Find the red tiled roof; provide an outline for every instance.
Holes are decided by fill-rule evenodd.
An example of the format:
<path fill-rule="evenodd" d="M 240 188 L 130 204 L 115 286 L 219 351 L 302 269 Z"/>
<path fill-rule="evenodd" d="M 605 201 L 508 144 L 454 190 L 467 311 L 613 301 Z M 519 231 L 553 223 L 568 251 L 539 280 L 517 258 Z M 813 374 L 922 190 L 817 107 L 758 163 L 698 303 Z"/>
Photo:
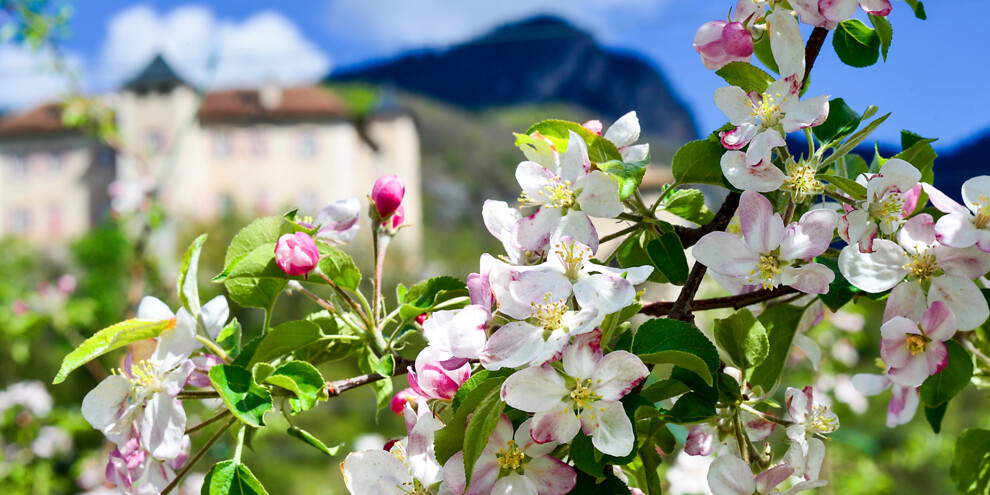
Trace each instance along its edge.
<path fill-rule="evenodd" d="M 61 132 L 71 130 L 62 123 L 62 105 L 58 103 L 48 103 L 35 108 L 27 113 L 10 116 L 0 121 L 0 136 L 28 135 L 29 134 Z"/>
<path fill-rule="evenodd" d="M 278 105 L 272 108 L 267 108 L 261 104 L 260 90 L 255 89 L 222 91 L 209 93 L 204 100 L 199 116 L 201 121 L 260 120 L 322 119 L 348 116 L 348 112 L 343 102 L 326 91 L 317 87 L 301 87 L 281 89 L 281 100 Z"/>

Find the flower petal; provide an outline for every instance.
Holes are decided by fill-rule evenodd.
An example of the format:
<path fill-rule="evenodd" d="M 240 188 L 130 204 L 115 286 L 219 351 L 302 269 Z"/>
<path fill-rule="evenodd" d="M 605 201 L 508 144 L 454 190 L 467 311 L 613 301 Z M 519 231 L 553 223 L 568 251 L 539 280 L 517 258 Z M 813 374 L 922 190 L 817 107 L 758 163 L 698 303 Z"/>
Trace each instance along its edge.
<path fill-rule="evenodd" d="M 883 320 L 885 323 L 891 319 L 898 316 L 906 318 L 912 321 L 920 321 L 921 317 L 928 305 L 925 293 L 918 282 L 902 282 L 893 288 L 888 298 L 884 313 Z"/>
<path fill-rule="evenodd" d="M 526 476 L 533 484 L 540 495 L 562 495 L 570 492 L 576 485 L 576 473 L 573 468 L 559 460 L 550 456 L 533 457 L 526 465 Z"/>
<path fill-rule="evenodd" d="M 562 359 L 563 370 L 567 375 L 580 381 L 585 379 L 591 378 L 603 356 L 601 346 L 602 332 L 598 328 L 588 333 L 578 336 L 565 350 Z"/>
<path fill-rule="evenodd" d="M 798 259 L 809 262 L 815 257 L 820 255 L 827 249 L 833 238 L 837 221 L 837 215 L 835 211 L 826 209 L 814 209 L 804 214 L 798 223 L 793 223 L 786 228 L 781 240 L 779 259 L 784 260 L 793 260 Z"/>
<path fill-rule="evenodd" d="M 559 402 L 553 407 L 539 410 L 533 415 L 531 426 L 531 435 L 533 440 L 538 443 L 545 443 L 549 442 L 566 443 L 570 442 L 581 427 L 581 423 L 568 403 Z"/>
<path fill-rule="evenodd" d="M 594 447 L 603 453 L 617 457 L 621 457 L 630 453 L 634 446 L 635 438 L 631 422 L 625 412 L 621 402 L 603 400 L 592 403 L 581 414 L 582 423 L 586 428 L 590 425 L 590 434 Z"/>
<path fill-rule="evenodd" d="M 875 239 L 873 253 L 861 253 L 857 247 L 847 246 L 840 251 L 839 262 L 840 271 L 851 284 L 864 291 L 873 293 L 882 292 L 892 288 L 904 279 L 907 271 L 903 268 L 908 259 L 906 253 L 897 243 L 883 239 Z"/>
<path fill-rule="evenodd" d="M 586 144 L 583 138 L 573 131 L 569 129 L 568 145 L 563 157 L 561 160 L 559 177 L 561 181 L 568 181 L 573 185 L 579 176 L 589 171 L 590 167 L 590 161 Z"/>
<path fill-rule="evenodd" d="M 573 291 L 576 301 L 583 307 L 593 308 L 604 314 L 614 313 L 631 304 L 635 298 L 635 287 L 626 279 L 608 274 L 600 273 L 582 277 L 573 287 Z"/>
<path fill-rule="evenodd" d="M 769 200 L 762 195 L 752 191 L 744 191 L 741 195 L 737 212 L 742 233 L 745 241 L 752 251 L 756 253 L 767 254 L 779 246 L 783 233 L 784 227 L 782 219 L 779 214 L 775 214 Z"/>
<path fill-rule="evenodd" d="M 702 237 L 692 249 L 692 254 L 696 260 L 715 272 L 732 277 L 748 277 L 756 270 L 759 260 L 759 256 L 751 250 L 738 236 L 724 232 L 711 232 Z"/>
<path fill-rule="evenodd" d="M 582 189 L 576 200 L 583 212 L 592 217 L 609 218 L 614 218 L 623 212 L 623 206 L 619 196 L 619 187 L 617 182 L 610 176 L 596 169 L 577 180 L 574 187 Z"/>
<path fill-rule="evenodd" d="M 786 266 L 781 269 L 781 283 L 808 294 L 824 294 L 828 292 L 829 286 L 834 280 L 835 275 L 832 270 L 821 264 L 817 263 L 811 263 L 798 267 Z"/>
<path fill-rule="evenodd" d="M 783 77 L 796 75 L 800 78 L 804 78 L 805 62 L 804 43 L 797 20 L 785 9 L 776 9 L 767 16 L 769 31 L 771 50 L 780 70 L 779 74 Z"/>
<path fill-rule="evenodd" d="M 987 253 L 975 246 L 971 246 L 966 248 L 947 248 L 943 246 L 936 246 L 935 251 L 936 260 L 941 268 L 948 274 L 966 279 L 974 279 L 985 275 L 990 269 L 990 253 Z"/>
<path fill-rule="evenodd" d="M 608 354 L 598 362 L 594 372 L 591 376 L 593 389 L 604 401 L 616 401 L 620 399 L 649 375 L 649 371 L 639 357 L 628 352 L 619 350 Z"/>
<path fill-rule="evenodd" d="M 527 364 L 539 354 L 543 348 L 542 329 L 525 322 L 510 322 L 499 329 L 490 337 L 480 357 L 481 364 L 488 370 L 497 370 L 503 367 L 514 368 Z"/>
<path fill-rule="evenodd" d="M 171 320 L 175 315 L 167 305 L 159 299 L 151 296 L 145 296 L 140 302 L 136 314 L 138 318 L 153 320 Z"/>
<path fill-rule="evenodd" d="M 639 139 L 641 130 L 638 118 L 635 111 L 631 111 L 622 116 L 611 126 L 605 131 L 604 138 L 614 144 L 618 148 L 622 148 L 633 144 Z"/>
<path fill-rule="evenodd" d="M 983 175 L 971 178 L 962 184 L 962 197 L 966 207 L 975 212 L 975 205 L 984 204 L 988 201 L 986 198 L 990 198 L 990 176 Z"/>
<path fill-rule="evenodd" d="M 891 400 L 889 404 L 886 420 L 886 425 L 891 428 L 907 423 L 913 418 L 920 403 L 920 395 L 918 389 L 913 387 L 905 387 L 900 385 L 894 384 L 892 388 Z"/>
<path fill-rule="evenodd" d="M 770 161 L 763 162 L 755 166 L 747 166 L 746 161 L 747 154 L 740 151 L 728 151 L 722 155 L 720 162 L 721 169 L 726 179 L 735 187 L 742 190 L 750 190 L 758 192 L 770 192 L 778 189 L 788 177 Z"/>
<path fill-rule="evenodd" d="M 935 301 L 924 313 L 919 323 L 920 327 L 924 330 L 925 336 L 935 341 L 943 342 L 951 338 L 956 333 L 956 317 L 946 304 L 941 301 Z"/>
<path fill-rule="evenodd" d="M 937 240 L 944 245 L 956 248 L 965 248 L 973 245 L 977 243 L 982 235 L 982 231 L 976 228 L 972 222 L 973 217 L 969 214 L 951 213 L 940 218 L 935 225 L 935 231 Z"/>
<path fill-rule="evenodd" d="M 925 193 L 927 193 L 932 204 L 940 211 L 947 213 L 957 213 L 968 214 L 971 212 L 965 206 L 961 205 L 942 192 L 931 185 L 926 183 L 921 183 L 922 187 Z"/>
<path fill-rule="evenodd" d="M 983 324 L 990 316 L 990 308 L 978 287 L 970 280 L 950 275 L 945 275 L 940 277 L 936 277 L 931 280 L 931 287 L 928 293 L 928 300 L 929 304 L 939 301 L 944 302 L 955 315 L 957 322 L 958 330 L 963 331 L 973 330 Z"/>
<path fill-rule="evenodd" d="M 732 125 L 738 126 L 744 123 L 754 123 L 752 113 L 752 109 L 750 99 L 747 93 L 739 87 L 735 86 L 727 86 L 716 89 L 714 97 L 716 106 L 725 113 Z"/>
<path fill-rule="evenodd" d="M 709 467 L 707 478 L 712 493 L 716 495 L 752 495 L 757 489 L 752 471 L 746 463 L 732 454 L 717 457 Z"/>
<path fill-rule="evenodd" d="M 491 491 L 489 495 L 540 495 L 532 481 L 527 477 L 515 472 L 511 472 L 505 476 L 498 479 Z"/>
<path fill-rule="evenodd" d="M 509 406 L 531 413 L 554 407 L 561 403 L 562 399 L 568 396 L 569 391 L 565 385 L 565 381 L 555 369 L 549 365 L 544 365 L 539 367 L 529 367 L 515 373 L 505 380 L 501 389 L 501 397 Z"/>
<path fill-rule="evenodd" d="M 384 450 L 377 449 L 349 453 L 342 464 L 340 465 L 345 485 L 349 492 L 353 494 L 377 494 L 398 495 L 406 493 L 403 488 L 410 485 L 412 481 L 409 470 L 396 456 Z M 460 471 L 463 473 L 463 463 Z"/>
<path fill-rule="evenodd" d="M 532 203 L 542 204 L 546 196 L 546 189 L 557 182 L 557 178 L 554 173 L 548 170 L 538 163 L 530 161 L 524 161 L 519 163 L 516 169 L 515 176 L 523 192 Z"/>
<path fill-rule="evenodd" d="M 84 397 L 81 407 L 82 416 L 97 430 L 104 431 L 118 421 L 121 408 L 131 390 L 131 383 L 124 377 L 120 375 L 111 375 L 102 381 Z"/>
<path fill-rule="evenodd" d="M 216 339 L 219 335 L 229 317 L 229 307 L 226 298 L 221 295 L 215 297 L 201 307 L 201 311 L 206 330 L 212 339 Z"/>
<path fill-rule="evenodd" d="M 155 393 L 148 402 L 145 408 L 143 420 L 140 425 L 141 441 L 150 454 L 157 460 L 170 460 L 176 458 L 181 452 L 186 422 L 186 415 L 180 401 L 162 393 Z"/>
<path fill-rule="evenodd" d="M 788 106 L 787 110 L 782 122 L 783 128 L 785 132 L 794 132 L 807 127 L 813 127 L 821 124 L 826 120 L 829 112 L 829 96 L 823 95 L 802 101 L 796 102 Z"/>

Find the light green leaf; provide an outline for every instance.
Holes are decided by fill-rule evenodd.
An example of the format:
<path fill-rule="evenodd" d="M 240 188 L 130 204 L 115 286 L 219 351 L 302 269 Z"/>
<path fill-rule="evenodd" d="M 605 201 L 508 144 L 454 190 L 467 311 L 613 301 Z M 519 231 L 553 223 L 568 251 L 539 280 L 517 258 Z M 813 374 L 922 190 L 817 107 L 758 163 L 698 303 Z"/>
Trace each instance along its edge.
<path fill-rule="evenodd" d="M 947 350 L 947 365 L 942 371 L 934 375 L 929 376 L 920 387 L 920 394 L 921 400 L 927 407 L 935 407 L 946 403 L 965 388 L 974 374 L 974 366 L 970 354 L 956 341 L 950 340 L 945 342 Z"/>
<path fill-rule="evenodd" d="M 378 409 L 381 410 L 388 406 L 392 397 L 393 387 L 391 377 L 374 381 L 370 384 L 370 388 L 375 395 Z M 367 346 L 363 348 L 358 356 L 358 366 L 362 373 L 376 373 L 381 365 L 381 360 Z"/>
<path fill-rule="evenodd" d="M 881 40 L 876 30 L 866 26 L 863 22 L 856 19 L 851 19 L 840 22 L 834 31 L 833 40 L 833 46 L 840 60 L 850 66 L 860 68 L 872 65 L 879 60 Z"/>
<path fill-rule="evenodd" d="M 631 351 L 646 362 L 674 362 L 661 360 L 678 359 L 688 363 L 691 368 L 686 368 L 696 374 L 710 387 L 713 383 L 713 374 L 718 370 L 720 362 L 716 348 L 702 332 L 692 325 L 678 320 L 664 319 L 651 319 L 640 326 L 635 335 Z M 687 354 L 697 357 L 704 363 L 704 367 L 697 366 L 697 362 L 684 358 L 681 354 Z M 674 354 L 667 351 L 675 351 L 680 354 Z"/>
<path fill-rule="evenodd" d="M 235 317 L 222 329 L 217 338 L 217 343 L 226 351 L 236 357 L 240 348 L 242 335 L 242 328 L 240 323 L 236 317 Z"/>
<path fill-rule="evenodd" d="M 926 20 L 927 18 L 923 2 L 919 0 L 905 0 L 911 7 L 914 12 L 916 17 L 922 20 Z"/>
<path fill-rule="evenodd" d="M 705 198 L 703 193 L 697 189 L 678 189 L 668 194 L 661 205 L 661 209 L 696 224 L 701 225 L 708 223 L 713 219 L 714 214 L 705 204 Z"/>
<path fill-rule="evenodd" d="M 242 464 L 235 464 L 232 459 L 215 464 L 210 470 L 204 479 L 202 491 L 203 495 L 267 495 L 267 491 L 248 468 Z"/>
<path fill-rule="evenodd" d="M 287 434 L 304 442 L 312 446 L 328 456 L 335 456 L 344 444 L 341 443 L 333 447 L 327 447 L 326 444 L 308 432 L 297 427 L 291 427 L 287 430 Z"/>
<path fill-rule="evenodd" d="M 851 179 L 829 174 L 817 174 L 815 179 L 830 183 L 849 195 L 854 199 L 863 199 L 866 197 L 867 191 L 865 187 Z"/>
<path fill-rule="evenodd" d="M 591 132 L 577 123 L 554 119 L 550 119 L 536 123 L 527 130 L 525 136 L 538 132 L 552 140 L 558 152 L 565 153 L 568 143 L 569 131 L 574 131 L 584 140 L 587 146 L 590 160 L 596 163 L 603 163 L 612 160 L 622 160 L 621 155 L 614 144 L 600 136 Z"/>
<path fill-rule="evenodd" d="M 190 314 L 196 316 L 201 313 L 201 309 L 198 289 L 197 272 L 198 264 L 201 252 L 208 234 L 202 234 L 194 240 L 184 253 L 181 262 L 179 276 L 177 280 L 177 289 L 181 304 L 188 310 Z"/>
<path fill-rule="evenodd" d="M 256 427 L 264 426 L 264 413 L 273 409 L 272 396 L 268 389 L 255 384 L 251 371 L 235 365 L 220 364 L 210 369 L 209 376 L 211 383 L 225 405 L 236 417 L 249 426 Z"/>
<path fill-rule="evenodd" d="M 324 274 L 338 285 L 347 289 L 356 290 L 360 284 L 361 278 L 361 274 L 351 256 L 336 248 L 322 241 L 318 241 L 317 244 L 321 257 L 318 266 L 320 270 Z"/>
<path fill-rule="evenodd" d="M 646 247 L 653 266 L 664 274 L 670 283 L 677 285 L 684 285 L 688 279 L 689 269 L 683 247 L 679 236 L 672 232 L 666 232 L 648 243 Z"/>
<path fill-rule="evenodd" d="M 478 383 L 466 393 L 458 392 L 454 402 L 460 404 L 456 408 L 453 415 L 443 428 L 436 432 L 434 441 L 435 453 L 437 460 L 441 465 L 446 463 L 451 456 L 464 449 L 465 437 L 468 416 L 474 413 L 481 403 L 493 394 L 497 396 L 500 392 L 501 386 L 508 376 L 506 372 L 487 373 L 484 380 Z"/>
<path fill-rule="evenodd" d="M 820 167 L 824 167 L 853 150 L 857 146 L 867 137 L 882 123 L 890 116 L 890 112 L 876 119 L 862 129 L 852 135 L 830 155 L 821 163 Z"/>
<path fill-rule="evenodd" d="M 464 454 L 465 482 L 465 491 L 471 484 L 474 466 L 486 446 L 500 419 L 506 404 L 500 397 L 500 388 L 490 390 L 482 399 L 468 422 L 465 433 L 463 450 Z"/>
<path fill-rule="evenodd" d="M 318 400 L 324 400 L 328 398 L 325 381 L 319 371 L 311 364 L 300 361 L 291 361 L 280 366 L 270 375 L 265 379 L 265 383 L 271 384 L 293 392 L 297 398 L 289 399 L 294 413 L 311 409 Z"/>
<path fill-rule="evenodd" d="M 263 336 L 250 361 L 251 363 L 269 361 L 307 347 L 322 345 L 325 337 L 316 323 L 304 320 L 295 320 L 276 326 Z"/>
<path fill-rule="evenodd" d="M 893 33 L 891 23 L 884 17 L 870 14 L 869 17 L 870 22 L 874 27 L 881 43 L 881 53 L 885 62 L 886 60 L 889 48 L 891 44 Z"/>
<path fill-rule="evenodd" d="M 705 139 L 688 142 L 679 149 L 675 154 L 672 161 L 672 173 L 676 182 L 681 184 L 696 183 L 723 186 L 720 160 L 726 149 L 718 142 Z"/>
<path fill-rule="evenodd" d="M 71 371 L 106 353 L 129 344 L 158 336 L 165 330 L 175 325 L 175 320 L 160 320 L 130 319 L 103 329 L 87 339 L 74 350 L 65 356 L 59 371 L 52 384 L 62 383 Z"/>
<path fill-rule="evenodd" d="M 625 200 L 635 192 L 639 187 L 642 181 L 650 161 L 648 159 L 640 161 L 628 163 L 617 160 L 612 160 L 598 164 L 599 169 L 613 177 L 618 181 L 620 193 L 619 196 L 621 200 Z"/>
<path fill-rule="evenodd" d="M 766 330 L 747 308 L 742 308 L 727 318 L 714 320 L 714 333 L 716 344 L 726 352 L 739 369 L 744 370 L 744 377 L 748 378 L 755 367 L 765 361 L 769 351 L 769 342 Z"/>
<path fill-rule="evenodd" d="M 971 428 L 963 431 L 956 441 L 950 472 L 950 478 L 955 481 L 957 490 L 964 495 L 987 495 L 990 491 L 990 431 L 976 428 Z"/>
<path fill-rule="evenodd" d="M 735 61 L 728 64 L 717 70 L 716 74 L 723 78 L 727 83 L 733 86 L 738 86 L 748 93 L 753 92 L 760 94 L 764 93 L 774 80 L 772 76 L 749 63 L 740 61 Z"/>

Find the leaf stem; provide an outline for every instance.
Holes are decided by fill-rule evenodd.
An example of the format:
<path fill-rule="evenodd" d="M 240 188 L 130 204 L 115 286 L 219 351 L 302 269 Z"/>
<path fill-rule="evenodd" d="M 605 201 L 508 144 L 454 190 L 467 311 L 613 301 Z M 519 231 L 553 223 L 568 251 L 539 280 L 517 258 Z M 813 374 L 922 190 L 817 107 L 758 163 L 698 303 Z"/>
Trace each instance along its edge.
<path fill-rule="evenodd" d="M 221 358 L 224 362 L 229 363 L 231 362 L 229 355 L 215 343 L 211 340 L 202 336 L 203 335 L 196 334 L 196 339 L 200 342 L 206 347 L 215 355 Z"/>
<path fill-rule="evenodd" d="M 237 441 L 233 460 L 235 465 L 241 464 L 241 459 L 244 441 L 246 432 L 248 427 L 246 424 L 242 424 L 237 436 Z"/>

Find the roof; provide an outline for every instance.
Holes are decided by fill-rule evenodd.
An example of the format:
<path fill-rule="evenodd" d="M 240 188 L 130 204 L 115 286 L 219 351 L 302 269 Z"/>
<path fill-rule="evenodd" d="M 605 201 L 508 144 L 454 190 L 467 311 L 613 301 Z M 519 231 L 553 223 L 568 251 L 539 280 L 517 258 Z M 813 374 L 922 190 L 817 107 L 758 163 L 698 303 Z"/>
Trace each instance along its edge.
<path fill-rule="evenodd" d="M 64 132 L 72 130 L 64 125 L 62 119 L 62 105 L 58 103 L 48 103 L 35 108 L 24 114 L 8 116 L 0 121 L 0 136 L 17 136 L 42 133 Z"/>
<path fill-rule="evenodd" d="M 266 107 L 262 103 L 259 89 L 220 91 L 207 94 L 201 108 L 199 116 L 201 122 L 232 121 L 266 121 L 322 119 L 347 117 L 349 114 L 345 103 L 327 91 L 317 87 L 282 88 L 280 100 L 276 106 Z"/>
<path fill-rule="evenodd" d="M 131 90 L 164 89 L 170 89 L 176 86 L 186 84 L 165 61 L 159 53 L 145 69 L 132 79 L 124 84 L 124 88 Z"/>

